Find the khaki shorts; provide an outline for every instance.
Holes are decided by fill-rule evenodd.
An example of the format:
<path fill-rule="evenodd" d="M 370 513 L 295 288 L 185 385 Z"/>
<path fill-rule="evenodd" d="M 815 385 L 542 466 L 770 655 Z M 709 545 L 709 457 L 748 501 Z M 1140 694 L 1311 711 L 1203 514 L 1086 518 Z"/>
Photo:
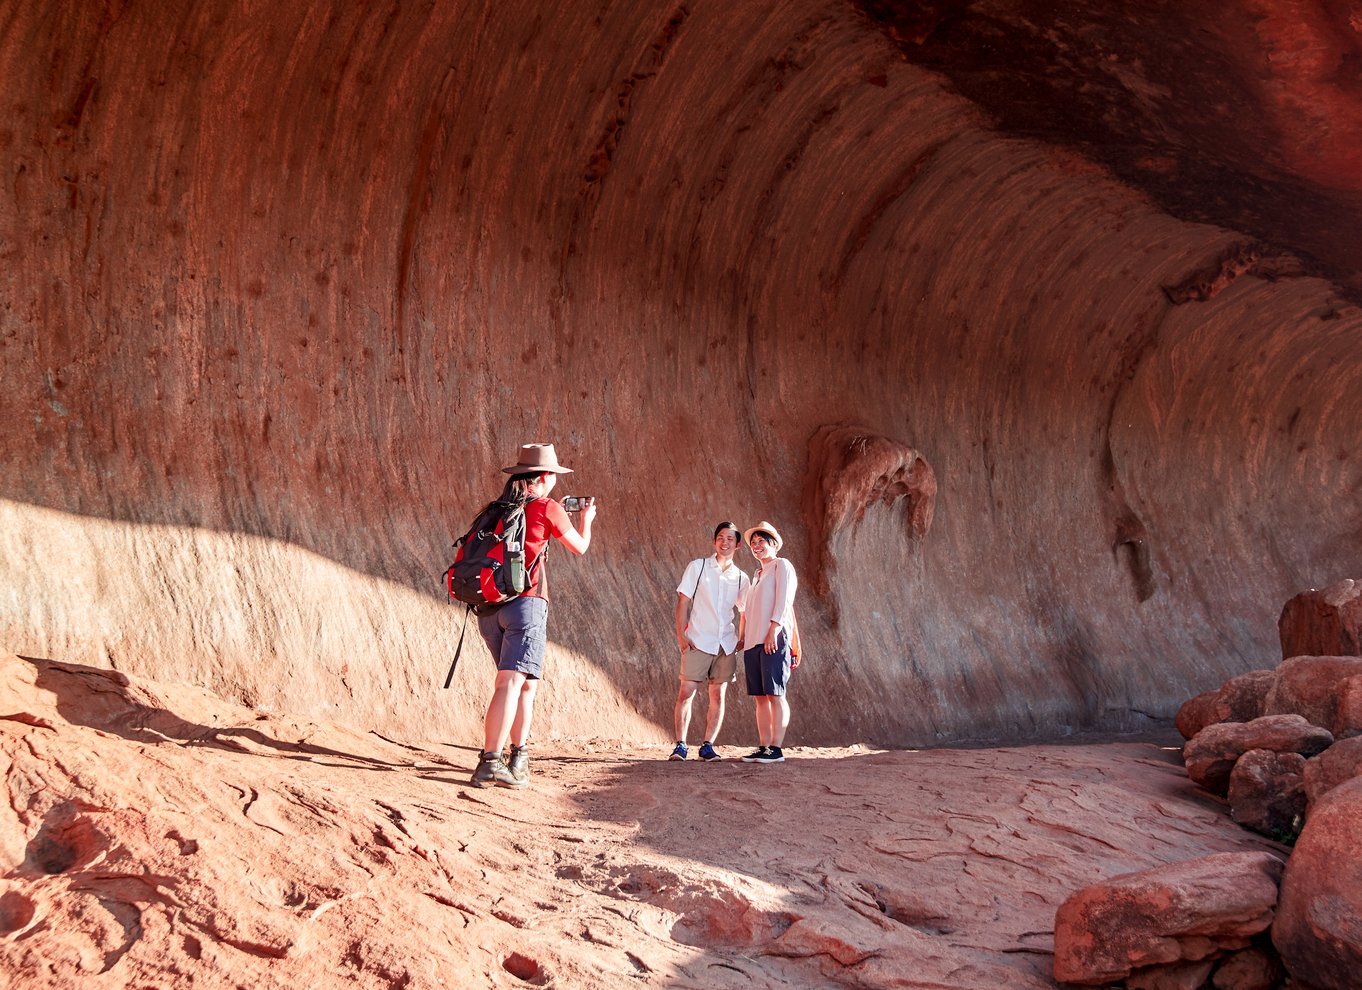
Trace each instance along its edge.
<path fill-rule="evenodd" d="M 717 656 L 705 653 L 692 647 L 682 655 L 681 662 L 680 679 L 688 681 L 708 681 L 712 683 L 733 682 L 736 677 L 737 662 L 736 653 L 721 653 Z"/>

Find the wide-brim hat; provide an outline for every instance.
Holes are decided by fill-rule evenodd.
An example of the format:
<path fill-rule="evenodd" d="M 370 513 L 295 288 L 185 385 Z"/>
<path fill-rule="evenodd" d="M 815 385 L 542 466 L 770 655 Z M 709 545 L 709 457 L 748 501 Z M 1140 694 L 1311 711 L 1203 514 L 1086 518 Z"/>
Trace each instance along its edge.
<path fill-rule="evenodd" d="M 522 445 L 519 451 L 519 459 L 517 463 L 502 469 L 502 473 L 513 474 L 548 473 L 561 474 L 572 473 L 573 470 L 558 463 L 554 445 L 550 443 L 533 443 Z"/>
<path fill-rule="evenodd" d="M 777 529 L 767 521 L 763 520 L 758 524 L 745 531 L 743 541 L 745 545 L 750 544 L 750 540 L 753 534 L 759 532 L 767 534 L 773 539 L 767 542 L 773 542 L 778 551 L 783 544 L 783 541 Z"/>

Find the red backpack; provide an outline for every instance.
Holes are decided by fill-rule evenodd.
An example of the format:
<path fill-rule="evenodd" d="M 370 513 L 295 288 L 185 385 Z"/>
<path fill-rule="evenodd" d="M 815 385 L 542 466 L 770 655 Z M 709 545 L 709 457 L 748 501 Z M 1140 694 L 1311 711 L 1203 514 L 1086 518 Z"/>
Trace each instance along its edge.
<path fill-rule="evenodd" d="M 492 501 L 478 516 L 467 533 L 454 543 L 455 559 L 445 573 L 445 583 L 451 598 L 473 606 L 503 603 L 523 594 L 531 585 L 532 573 L 543 553 L 527 568 L 525 561 L 525 508 L 523 503 Z"/>
<path fill-rule="evenodd" d="M 466 603 L 464 625 L 444 686 L 449 687 L 460 656 L 469 611 L 480 611 L 486 606 L 505 603 L 521 595 L 531 587 L 535 568 L 541 564 L 548 544 L 527 567 L 525 560 L 525 504 L 513 501 L 494 500 L 479 513 L 469 530 L 454 543 L 455 558 L 444 574 L 444 581 L 451 600 Z"/>

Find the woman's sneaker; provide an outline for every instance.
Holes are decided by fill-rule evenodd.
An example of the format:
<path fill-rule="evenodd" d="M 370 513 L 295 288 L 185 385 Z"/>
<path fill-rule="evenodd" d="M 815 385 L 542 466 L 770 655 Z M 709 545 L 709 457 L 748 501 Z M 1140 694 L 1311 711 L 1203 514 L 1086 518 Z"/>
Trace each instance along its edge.
<path fill-rule="evenodd" d="M 784 758 L 782 748 L 777 746 L 767 747 L 764 754 L 757 757 L 755 762 L 762 763 L 773 763 L 784 762 Z"/>
<path fill-rule="evenodd" d="M 688 755 L 688 748 L 684 742 L 678 741 L 670 755 L 668 760 L 681 761 L 687 760 Z"/>
<path fill-rule="evenodd" d="M 698 755 L 701 760 L 710 761 L 720 760 L 721 758 L 714 749 L 712 744 L 708 741 L 704 741 L 699 750 Z"/>
<path fill-rule="evenodd" d="M 755 751 L 741 757 L 741 761 L 746 762 L 764 762 L 768 751 L 767 746 L 761 746 Z"/>

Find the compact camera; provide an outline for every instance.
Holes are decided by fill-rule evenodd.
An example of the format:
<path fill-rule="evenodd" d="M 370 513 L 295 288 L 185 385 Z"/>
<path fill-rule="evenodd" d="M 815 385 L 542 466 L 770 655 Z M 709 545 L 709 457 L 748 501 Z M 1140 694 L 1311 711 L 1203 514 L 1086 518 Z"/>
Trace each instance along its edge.
<path fill-rule="evenodd" d="M 582 510 L 586 502 L 594 497 L 588 496 L 568 496 L 563 498 L 562 503 L 563 508 L 568 512 L 578 512 Z"/>

